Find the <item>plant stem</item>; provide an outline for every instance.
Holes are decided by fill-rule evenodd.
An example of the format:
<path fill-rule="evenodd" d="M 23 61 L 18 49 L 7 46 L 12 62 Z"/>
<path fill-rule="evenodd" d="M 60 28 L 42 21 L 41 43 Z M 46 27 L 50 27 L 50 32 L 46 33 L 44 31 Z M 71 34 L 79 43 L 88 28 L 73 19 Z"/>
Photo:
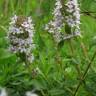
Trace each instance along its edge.
<path fill-rule="evenodd" d="M 92 58 L 89 63 L 83 75 L 81 80 L 80 80 L 79 84 L 78 84 L 73 96 L 77 96 L 76 95 L 82 83 L 82 80 L 83 82 L 85 78 L 90 68 L 90 67 L 94 60 L 96 56 L 96 50 L 95 53 L 94 53 Z"/>
<path fill-rule="evenodd" d="M 86 48 L 84 43 L 82 41 L 80 37 L 75 38 L 78 40 L 76 41 L 79 41 L 83 52 L 85 57 L 88 61 L 89 63 L 90 61 L 88 54 L 87 49 L 88 48 Z"/>
<path fill-rule="evenodd" d="M 25 57 L 26 57 L 24 62 L 25 62 L 26 67 L 28 70 L 30 76 L 32 77 L 32 69 L 30 68 L 30 64 L 27 59 L 26 54 Z"/>
<path fill-rule="evenodd" d="M 74 46 L 73 45 L 71 39 L 69 41 L 69 48 L 70 46 L 72 56 L 75 58 Z M 81 72 L 80 67 L 77 63 L 76 65 L 76 69 L 78 73 L 78 74 L 81 78 Z"/>
<path fill-rule="evenodd" d="M 29 62 L 25 62 L 25 64 L 30 74 L 31 73 L 32 73 L 31 69 L 28 63 Z"/>

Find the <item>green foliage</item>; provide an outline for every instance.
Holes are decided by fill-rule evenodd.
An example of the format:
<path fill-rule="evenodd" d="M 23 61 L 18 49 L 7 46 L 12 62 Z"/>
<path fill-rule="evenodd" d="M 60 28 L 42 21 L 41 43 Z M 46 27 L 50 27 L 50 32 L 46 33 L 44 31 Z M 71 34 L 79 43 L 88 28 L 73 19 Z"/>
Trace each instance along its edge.
<path fill-rule="evenodd" d="M 52 14 L 51 13 L 53 9 L 55 0 L 0 0 L 0 86 L 8 88 L 8 89 L 10 96 L 24 96 L 25 92 L 31 90 L 35 89 L 37 94 L 41 96 L 72 96 L 80 79 L 82 74 L 85 70 L 88 65 L 88 60 L 89 57 L 89 60 L 92 56 L 96 48 L 96 12 L 96 1 L 94 0 L 78 0 L 80 1 L 81 11 L 81 28 L 82 38 L 80 38 L 80 41 L 84 42 L 85 47 L 86 46 L 88 58 L 87 57 L 86 59 L 84 55 L 80 43 L 77 39 L 69 40 L 70 41 L 65 41 L 62 43 L 62 47 L 58 48 L 53 39 L 51 35 L 44 31 L 44 27 L 47 22 L 52 18 Z M 10 17 L 15 13 L 19 15 L 32 16 L 35 24 L 36 33 L 35 36 L 36 47 L 37 49 L 35 52 L 36 58 L 35 63 L 29 66 L 33 69 L 37 67 L 40 69 L 40 74 L 38 74 L 32 78 L 33 74 L 29 74 L 28 70 L 24 65 L 23 63 L 19 61 L 18 63 L 17 59 L 18 59 L 15 54 L 10 53 L 8 50 L 9 44 L 7 36 L 7 33 Z M 96 96 L 96 59 L 95 59 L 86 78 L 84 82 L 81 86 L 79 91 L 78 92 L 77 96 Z M 71 42 L 74 50 L 73 49 L 74 53 L 73 55 L 72 50 L 70 47 L 70 43 L 68 42 Z M 79 65 L 79 69 L 77 68 Z"/>

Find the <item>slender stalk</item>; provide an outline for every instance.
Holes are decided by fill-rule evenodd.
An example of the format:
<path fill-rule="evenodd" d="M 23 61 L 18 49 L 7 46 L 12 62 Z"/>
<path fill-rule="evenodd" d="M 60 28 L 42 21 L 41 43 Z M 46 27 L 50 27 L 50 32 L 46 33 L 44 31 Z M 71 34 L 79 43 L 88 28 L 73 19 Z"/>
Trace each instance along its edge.
<path fill-rule="evenodd" d="M 71 39 L 67 41 L 69 41 L 69 48 L 70 46 L 72 56 L 75 57 L 74 47 L 72 43 Z M 78 73 L 79 77 L 81 77 L 81 72 L 80 67 L 77 63 L 76 65 L 76 69 Z"/>
<path fill-rule="evenodd" d="M 73 96 L 76 96 L 79 89 L 82 83 L 82 81 L 84 81 L 87 74 L 90 68 L 90 67 L 92 64 L 96 56 L 96 50 L 95 53 L 94 53 L 92 58 L 89 63 L 82 77 L 82 78 L 77 86 L 76 90 L 75 91 Z"/>
<path fill-rule="evenodd" d="M 40 91 L 41 91 L 42 96 L 46 96 L 47 95 L 43 92 L 42 88 Z"/>
<path fill-rule="evenodd" d="M 64 88 L 69 92 L 70 92 L 71 95 L 73 95 L 73 93 L 71 89 L 65 86 Z"/>
<path fill-rule="evenodd" d="M 25 64 L 29 72 L 29 74 L 32 73 L 32 71 L 27 61 L 25 61 Z M 31 74 L 31 75 L 32 75 L 33 74 Z"/>
<path fill-rule="evenodd" d="M 80 37 L 78 37 L 74 39 L 78 39 L 76 40 L 79 41 L 83 52 L 85 58 L 88 62 L 89 63 L 90 62 L 90 58 L 89 58 L 87 49 L 84 43 L 81 39 Z M 91 68 L 93 71 L 92 67 Z"/>
<path fill-rule="evenodd" d="M 8 10 L 8 8 L 9 0 L 4 0 L 4 7 L 3 11 L 4 9 L 3 13 L 4 11 L 4 16 L 7 16 Z"/>
<path fill-rule="evenodd" d="M 25 68 L 29 69 L 28 70 L 29 75 L 32 77 L 32 69 L 30 67 L 30 63 L 27 59 L 27 58 L 26 54 L 21 54 L 23 55 L 23 59 L 22 56 L 20 57 L 21 61 L 23 61 L 25 64 Z M 17 56 L 18 58 L 18 55 Z"/>
<path fill-rule="evenodd" d="M 85 46 L 84 41 L 83 43 L 80 37 L 75 38 L 80 42 L 81 47 L 84 55 L 85 57 L 88 61 L 89 63 L 90 61 L 88 54 L 87 49 Z"/>

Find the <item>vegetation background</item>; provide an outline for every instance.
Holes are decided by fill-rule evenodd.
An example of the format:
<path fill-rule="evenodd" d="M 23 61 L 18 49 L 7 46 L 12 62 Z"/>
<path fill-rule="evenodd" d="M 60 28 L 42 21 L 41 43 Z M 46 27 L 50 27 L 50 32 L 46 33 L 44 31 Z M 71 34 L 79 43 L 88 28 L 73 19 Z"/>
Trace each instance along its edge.
<path fill-rule="evenodd" d="M 96 49 L 96 0 L 77 0 L 80 4 L 81 12 L 81 29 L 82 37 L 78 39 L 74 38 L 71 40 L 71 44 L 72 46 L 70 48 L 70 42 L 69 40 L 64 41 L 63 44 L 59 44 L 58 47 L 55 44 L 51 35 L 44 31 L 45 24 L 49 22 L 52 17 L 52 11 L 54 7 L 55 0 L 0 0 L 0 85 L 1 87 L 5 87 L 7 88 L 10 95 L 8 96 L 24 96 L 25 92 L 31 90 L 35 90 L 36 93 L 40 96 L 92 96 L 96 96 L 96 59 L 94 59 L 93 54 L 95 53 Z M 35 27 L 36 32 L 35 36 L 35 40 L 37 49 L 35 52 L 35 57 L 36 59 L 32 65 L 29 66 L 33 69 L 38 68 L 39 68 L 39 73 L 38 75 L 35 71 L 31 74 L 29 74 L 28 69 L 21 63 L 23 62 L 17 62 L 17 57 L 13 54 L 8 51 L 9 44 L 7 36 L 7 33 L 10 19 L 14 14 L 28 16 L 32 16 Z M 94 61 L 90 59 L 93 57 Z M 78 89 L 78 84 L 80 84 L 79 88 Z M 86 77 L 85 79 L 84 73 L 85 73 Z M 88 68 L 88 65 L 92 65 L 90 66 Z M 87 67 L 88 69 L 86 73 L 86 71 Z M 76 91 L 76 95 L 74 95 L 75 93 Z"/>

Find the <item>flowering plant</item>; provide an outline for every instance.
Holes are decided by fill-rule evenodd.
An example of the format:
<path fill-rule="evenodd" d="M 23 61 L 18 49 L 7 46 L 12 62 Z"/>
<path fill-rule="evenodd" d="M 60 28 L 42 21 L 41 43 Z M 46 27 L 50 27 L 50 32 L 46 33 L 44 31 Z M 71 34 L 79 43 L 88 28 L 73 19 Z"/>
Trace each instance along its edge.
<path fill-rule="evenodd" d="M 11 47 L 10 45 L 10 50 L 18 55 L 23 61 L 27 61 L 31 63 L 32 63 L 34 59 L 34 55 L 32 53 L 33 48 L 34 50 L 35 45 L 33 40 L 35 29 L 34 31 L 34 26 L 33 26 L 31 17 L 17 16 L 15 14 L 15 16 L 11 18 L 11 20 L 9 30 L 8 36 L 9 36 Z"/>
<path fill-rule="evenodd" d="M 45 30 L 48 30 L 49 33 L 52 33 L 55 40 L 55 41 L 60 42 L 62 40 L 68 39 L 75 36 L 79 35 L 80 37 L 80 26 L 79 28 L 80 22 L 80 12 L 79 12 L 80 10 L 78 6 L 77 0 L 66 0 L 66 2 L 62 0 L 56 0 L 55 6 L 54 10 L 52 14 L 53 14 L 53 20 L 48 23 L 45 27 Z M 66 35 L 66 34 L 65 35 L 63 31 L 62 33 L 62 29 L 63 27 L 65 28 L 65 32 L 67 33 L 67 37 Z"/>

